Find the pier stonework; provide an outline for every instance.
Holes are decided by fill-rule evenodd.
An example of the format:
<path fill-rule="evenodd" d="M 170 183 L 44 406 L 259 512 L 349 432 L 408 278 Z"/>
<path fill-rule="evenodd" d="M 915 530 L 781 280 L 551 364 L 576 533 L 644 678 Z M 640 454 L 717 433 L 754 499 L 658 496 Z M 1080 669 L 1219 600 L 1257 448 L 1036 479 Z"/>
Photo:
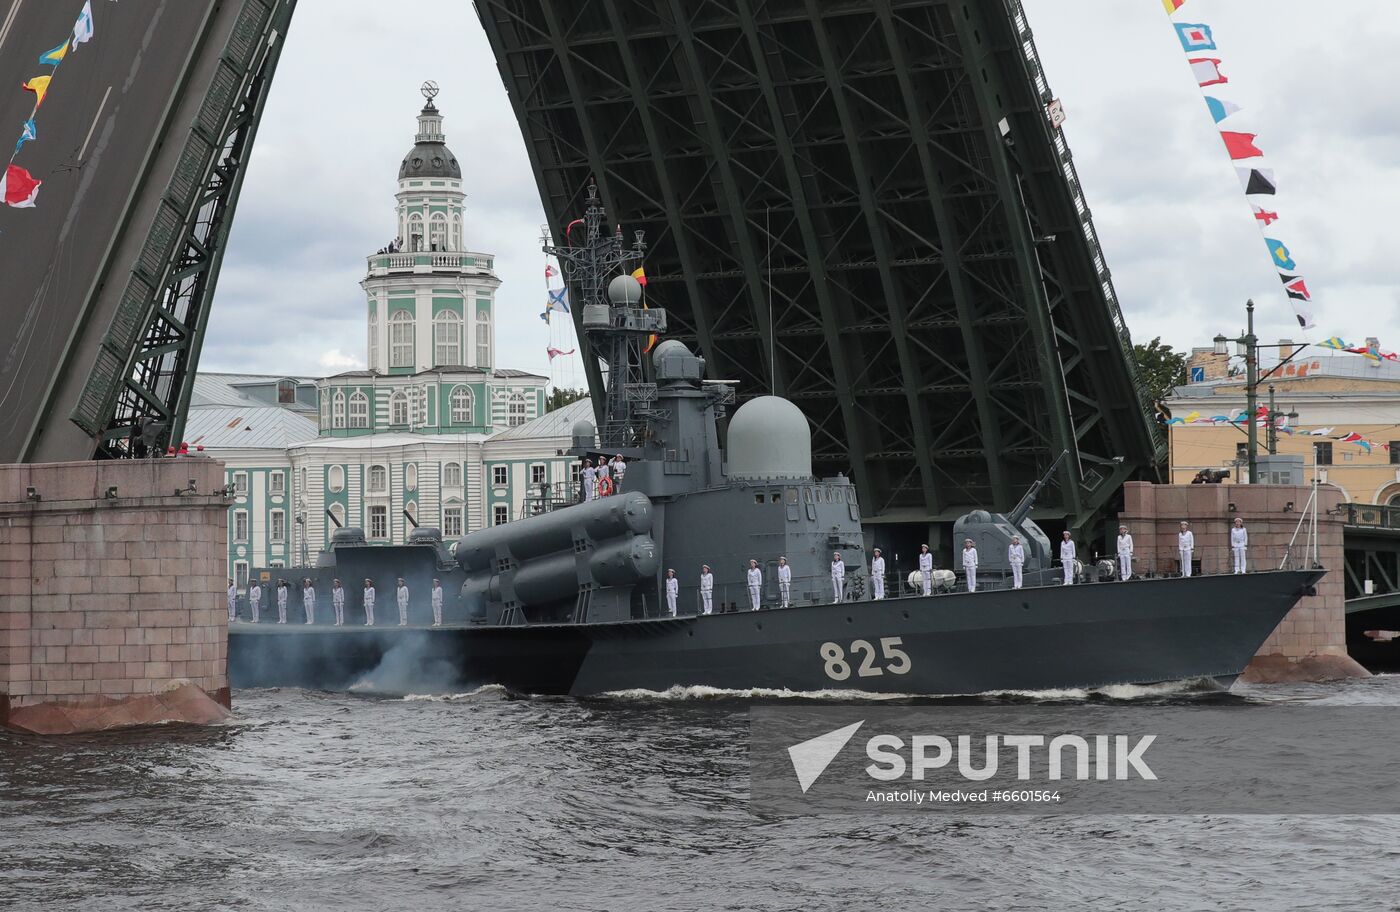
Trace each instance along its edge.
<path fill-rule="evenodd" d="M 1271 485 L 1159 485 L 1131 481 L 1124 486 L 1124 509 L 1119 518 L 1134 536 L 1135 564 L 1144 571 L 1177 572 L 1177 540 L 1181 520 L 1190 522 L 1195 541 L 1194 562 L 1202 573 L 1231 573 L 1229 529 L 1236 517 L 1244 518 L 1249 537 L 1248 559 L 1250 568 L 1278 567 L 1287 552 L 1293 565 L 1309 551 L 1309 517 L 1303 515 L 1313 488 L 1309 486 Z M 1317 525 L 1317 560 L 1330 571 L 1316 587 L 1317 595 L 1302 598 L 1261 647 L 1240 680 L 1252 683 L 1325 680 L 1368 676 L 1368 672 L 1348 655 L 1345 643 L 1345 615 L 1343 534 L 1344 518 L 1338 509 L 1344 498 L 1342 490 L 1326 484 L 1318 486 Z"/>
<path fill-rule="evenodd" d="M 222 462 L 200 457 L 0 466 L 0 725 L 47 735 L 174 721 L 206 724 L 224 717 L 228 708 L 226 578 L 227 506 Z"/>

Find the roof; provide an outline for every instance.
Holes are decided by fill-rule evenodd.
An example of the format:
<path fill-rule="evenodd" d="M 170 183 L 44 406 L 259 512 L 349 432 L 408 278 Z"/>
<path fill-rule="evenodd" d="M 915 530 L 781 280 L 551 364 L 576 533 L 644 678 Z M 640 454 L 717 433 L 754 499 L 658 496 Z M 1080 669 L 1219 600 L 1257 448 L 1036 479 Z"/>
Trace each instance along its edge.
<path fill-rule="evenodd" d="M 539 439 L 561 437 L 566 438 L 571 436 L 573 425 L 578 421 L 584 419 L 592 421 L 594 417 L 591 399 L 584 398 L 519 425 L 497 433 L 489 439 L 493 441 Z"/>
<path fill-rule="evenodd" d="M 185 441 L 192 445 L 202 445 L 208 448 L 264 448 L 281 449 L 315 438 L 318 433 L 318 422 L 287 408 L 260 403 L 256 405 L 233 405 L 195 406 L 189 410 L 185 430 Z"/>
<path fill-rule="evenodd" d="M 395 432 L 389 433 L 360 435 L 348 437 L 319 437 L 298 441 L 295 446 L 323 448 L 341 450 L 364 450 L 437 444 L 442 445 L 460 446 L 464 443 L 479 443 L 488 439 L 486 434 L 423 434 Z"/>
<path fill-rule="evenodd" d="M 492 371 L 493 376 L 504 378 L 535 378 L 544 380 L 549 378 L 544 376 L 527 371 L 515 369 L 499 368 Z"/>
<path fill-rule="evenodd" d="M 1377 383 L 1379 387 L 1372 391 L 1349 391 L 1347 395 L 1363 396 L 1372 395 L 1393 396 L 1396 387 L 1400 385 L 1400 363 L 1389 361 L 1374 362 L 1363 356 L 1351 354 L 1341 355 L 1316 354 L 1310 357 L 1298 356 L 1270 377 L 1269 381 L 1279 385 L 1287 384 L 1291 395 L 1303 392 L 1310 380 L 1337 379 Z M 1245 395 L 1245 377 L 1241 371 L 1238 375 L 1176 386 L 1172 391 L 1170 399 L 1189 399 Z M 1268 372 L 1274 365 L 1267 364 L 1261 365 L 1261 372 Z"/>
<path fill-rule="evenodd" d="M 302 383 L 315 383 L 315 378 L 281 375 L 261 375 L 197 372 L 191 395 L 191 407 L 222 405 L 236 406 L 240 405 L 267 406 L 267 402 L 251 396 L 236 387 L 252 384 L 272 382 L 289 379 Z"/>

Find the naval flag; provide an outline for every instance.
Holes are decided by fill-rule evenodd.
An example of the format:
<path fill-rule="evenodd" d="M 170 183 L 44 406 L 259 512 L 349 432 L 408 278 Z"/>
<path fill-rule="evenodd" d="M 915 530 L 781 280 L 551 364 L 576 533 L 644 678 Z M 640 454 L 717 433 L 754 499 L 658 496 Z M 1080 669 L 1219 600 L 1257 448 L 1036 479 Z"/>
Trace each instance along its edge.
<path fill-rule="evenodd" d="M 1293 271 L 1297 268 L 1296 264 L 1285 244 L 1278 240 L 1266 237 L 1265 241 L 1277 269 Z"/>
<path fill-rule="evenodd" d="M 1273 169 L 1254 169 L 1237 167 L 1236 170 L 1246 195 L 1276 195 L 1277 186 Z"/>
<path fill-rule="evenodd" d="M 1219 123 L 1231 115 L 1241 110 L 1240 106 L 1228 101 L 1209 96 L 1204 96 L 1207 105 L 1215 122 Z"/>
<path fill-rule="evenodd" d="M 1221 60 L 1216 58 L 1192 58 L 1188 61 L 1199 86 L 1204 88 L 1208 86 L 1227 83 L 1229 79 L 1219 71 Z"/>
<path fill-rule="evenodd" d="M 1193 52 L 1217 49 L 1210 26 L 1198 23 L 1179 23 L 1174 26 L 1184 51 Z"/>
<path fill-rule="evenodd" d="M 1221 131 L 1221 136 L 1231 160 L 1235 160 L 1263 156 L 1264 152 L 1255 145 L 1256 134 L 1226 131 Z"/>
<path fill-rule="evenodd" d="M 91 6 L 91 0 L 86 1 L 73 27 L 73 33 L 71 45 L 74 50 L 80 44 L 92 39 L 94 33 L 93 16 Z"/>
<path fill-rule="evenodd" d="M 0 198 L 6 205 L 16 208 L 33 208 L 42 181 L 35 179 L 26 169 L 10 163 L 0 180 Z"/>

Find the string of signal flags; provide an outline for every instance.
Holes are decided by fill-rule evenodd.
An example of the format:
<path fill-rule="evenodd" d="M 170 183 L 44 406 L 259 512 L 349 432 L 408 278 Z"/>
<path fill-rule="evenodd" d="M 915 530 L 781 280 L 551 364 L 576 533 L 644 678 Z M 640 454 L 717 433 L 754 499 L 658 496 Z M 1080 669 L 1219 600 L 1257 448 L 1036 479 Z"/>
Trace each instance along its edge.
<path fill-rule="evenodd" d="M 1281 412 L 1271 413 L 1268 406 L 1258 406 L 1254 416 L 1256 426 L 1266 428 L 1272 424 L 1280 434 L 1324 438 L 1343 443 L 1354 443 L 1368 453 L 1374 448 L 1390 450 L 1390 442 L 1375 442 L 1354 431 L 1348 431 L 1337 435 L 1335 427 L 1325 427 L 1310 429 L 1295 428 L 1290 425 L 1288 416 Z M 1174 417 L 1167 421 L 1166 425 L 1215 426 L 1247 425 L 1250 419 L 1242 409 L 1234 409 L 1227 415 L 1204 416 L 1196 410 L 1183 417 Z"/>
<path fill-rule="evenodd" d="M 71 35 L 55 47 L 38 55 L 38 65 L 50 67 L 47 72 L 29 78 L 20 86 L 23 90 L 34 93 L 35 99 L 30 115 L 25 121 L 4 172 L 0 177 L 0 201 L 13 208 L 36 208 L 37 197 L 43 181 L 35 178 L 29 170 L 15 163 L 23 146 L 38 139 L 37 116 L 60 66 L 70 53 L 94 37 L 94 26 L 91 0 L 86 0 L 71 30 Z"/>
<path fill-rule="evenodd" d="M 564 314 L 572 314 L 568 291 L 559 272 L 553 265 L 546 261 L 544 268 L 547 296 L 545 310 L 538 316 L 547 326 L 551 325 L 551 315 L 556 312 Z M 575 348 L 565 351 L 550 344 L 545 351 L 551 363 L 556 357 L 576 354 Z M 648 283 L 644 267 L 639 266 L 631 274 L 645 290 Z M 643 353 L 649 353 L 660 338 L 653 333 L 649 338 Z M 556 281 L 560 283 L 559 287 L 553 287 Z M 643 296 L 643 308 L 647 306 Z"/>

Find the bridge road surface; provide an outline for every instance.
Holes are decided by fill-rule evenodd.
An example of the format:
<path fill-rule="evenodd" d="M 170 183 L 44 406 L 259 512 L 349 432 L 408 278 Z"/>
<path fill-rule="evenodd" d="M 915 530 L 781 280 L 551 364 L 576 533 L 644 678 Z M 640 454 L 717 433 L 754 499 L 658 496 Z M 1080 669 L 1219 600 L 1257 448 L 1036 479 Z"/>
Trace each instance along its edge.
<path fill-rule="evenodd" d="M 14 161 L 42 181 L 35 209 L 0 206 L 0 462 L 88 460 L 94 454 L 91 439 L 68 419 L 150 222 L 195 110 L 180 99 L 182 87 L 195 86 L 200 101 L 209 80 L 199 75 L 221 47 L 237 4 L 209 0 L 143 0 L 119 3 L 93 0 L 94 36 L 70 52 L 55 71 L 37 58 L 70 37 L 83 0 L 0 0 L 0 149 L 7 159 L 36 98 L 20 85 L 30 77 L 53 73 L 49 91 L 36 116 L 37 138 L 25 144 Z M 202 41 L 214 51 L 194 53 Z"/>

